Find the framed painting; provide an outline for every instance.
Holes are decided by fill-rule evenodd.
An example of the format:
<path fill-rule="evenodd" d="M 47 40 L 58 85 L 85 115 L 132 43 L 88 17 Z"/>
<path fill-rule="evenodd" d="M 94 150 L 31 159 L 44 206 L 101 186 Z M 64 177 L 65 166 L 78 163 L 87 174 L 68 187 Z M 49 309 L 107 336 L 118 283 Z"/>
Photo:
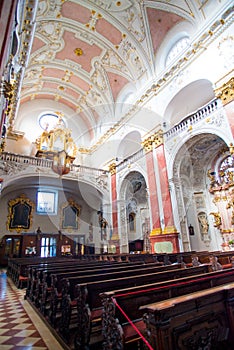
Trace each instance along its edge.
<path fill-rule="evenodd" d="M 61 223 L 62 229 L 71 229 L 78 230 L 79 228 L 79 223 L 80 207 L 73 199 L 69 199 L 68 202 L 69 203 L 65 203 L 62 208 L 62 225 Z"/>
<path fill-rule="evenodd" d="M 35 206 L 34 203 L 23 194 L 21 196 L 15 199 L 10 200 L 8 203 L 8 211 L 9 211 L 7 223 L 7 227 L 9 231 L 15 231 L 20 232 L 24 230 L 29 230 L 31 226 L 32 218 L 33 211 Z"/>

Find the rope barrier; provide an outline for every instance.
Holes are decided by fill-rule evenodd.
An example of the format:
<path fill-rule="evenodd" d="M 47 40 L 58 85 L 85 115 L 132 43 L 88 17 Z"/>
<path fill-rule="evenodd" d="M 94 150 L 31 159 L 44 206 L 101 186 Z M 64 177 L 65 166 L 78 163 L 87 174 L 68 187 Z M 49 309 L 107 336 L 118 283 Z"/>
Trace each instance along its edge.
<path fill-rule="evenodd" d="M 115 304 L 124 316 L 128 321 L 133 328 L 138 334 L 150 350 L 154 350 L 154 349 L 149 343 L 147 340 L 138 329 L 130 319 L 124 311 L 117 302 L 115 298 L 112 298 L 113 303 Z"/>
<path fill-rule="evenodd" d="M 189 281 L 181 282 L 170 284 L 163 286 L 152 288 L 142 290 L 133 292 L 118 294 L 115 295 L 115 298 L 111 296 L 111 298 L 113 302 L 120 311 L 122 313 L 129 323 L 138 334 L 140 337 L 150 350 L 154 350 L 147 340 L 138 329 L 127 315 L 118 303 L 116 299 L 116 298 L 120 297 L 123 297 L 129 295 L 134 295 L 151 291 L 168 288 L 168 287 L 175 286 L 186 285 L 193 282 L 199 283 L 199 281 L 204 281 L 212 278 L 209 276 L 205 277 L 196 279 L 193 279 Z M 221 276 L 226 276 L 230 275 L 234 273 L 233 269 L 232 271 L 224 272 Z M 212 277 L 215 278 L 215 277 L 216 276 Z"/>

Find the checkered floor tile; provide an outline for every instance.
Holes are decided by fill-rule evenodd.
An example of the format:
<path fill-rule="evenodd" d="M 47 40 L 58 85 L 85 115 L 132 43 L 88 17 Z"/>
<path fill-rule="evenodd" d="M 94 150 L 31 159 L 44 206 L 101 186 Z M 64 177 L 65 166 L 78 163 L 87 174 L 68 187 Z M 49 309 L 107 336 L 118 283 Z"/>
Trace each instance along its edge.
<path fill-rule="evenodd" d="M 47 344 L 42 338 L 37 326 L 33 324 L 32 317 L 33 310 L 29 309 L 30 313 L 29 315 L 24 306 L 27 302 L 24 299 L 24 290 L 17 289 L 7 277 L 5 270 L 0 270 L 0 350 L 55 350 L 62 349 L 57 343 L 56 339 L 48 339 L 48 330 L 46 330 Z M 50 346 L 47 345 L 49 341 Z"/>

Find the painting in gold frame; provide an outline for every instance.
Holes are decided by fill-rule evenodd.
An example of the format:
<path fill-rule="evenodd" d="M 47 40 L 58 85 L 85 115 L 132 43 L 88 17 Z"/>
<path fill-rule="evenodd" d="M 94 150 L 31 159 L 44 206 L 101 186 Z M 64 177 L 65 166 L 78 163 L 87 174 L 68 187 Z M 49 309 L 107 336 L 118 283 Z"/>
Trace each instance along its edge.
<path fill-rule="evenodd" d="M 62 207 L 62 225 L 61 223 L 62 229 L 74 230 L 78 230 L 79 228 L 79 217 L 81 208 L 80 207 L 72 198 L 70 198 L 67 203 L 65 203 Z"/>
<path fill-rule="evenodd" d="M 23 194 L 21 195 L 15 199 L 10 200 L 8 203 L 8 212 L 7 229 L 10 231 L 15 231 L 17 232 L 26 231 L 30 229 L 32 221 L 32 215 L 35 207 L 34 203 Z"/>

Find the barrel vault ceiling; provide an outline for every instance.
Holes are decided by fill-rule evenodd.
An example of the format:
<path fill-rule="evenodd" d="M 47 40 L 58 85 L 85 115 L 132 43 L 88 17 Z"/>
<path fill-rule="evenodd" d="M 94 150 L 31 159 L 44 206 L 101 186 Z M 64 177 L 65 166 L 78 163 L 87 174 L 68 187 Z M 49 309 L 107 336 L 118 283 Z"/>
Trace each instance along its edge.
<path fill-rule="evenodd" d="M 210 0 L 177 0 L 173 1 L 135 0 L 38 0 L 27 0 L 24 10 L 27 14 L 18 14 L 33 19 L 28 21 L 24 19 L 22 29 L 27 36 L 27 25 L 34 24 L 30 28 L 32 39 L 30 45 L 30 53 L 27 57 L 20 88 L 19 103 L 19 121 L 11 120 L 12 125 L 20 130 L 20 115 L 24 115 L 29 108 L 32 112 L 40 106 L 40 111 L 66 110 L 71 122 L 78 127 L 80 133 L 86 134 L 90 143 L 97 142 L 97 135 L 104 122 L 107 126 L 105 131 L 115 123 L 120 122 L 123 115 L 123 104 L 134 104 L 141 95 L 161 74 L 163 70 L 155 63 L 163 60 L 157 56 L 162 53 L 162 46 L 176 41 L 175 35 L 181 32 L 184 25 L 193 27 L 195 34 L 201 25 L 222 1 Z M 22 40 L 20 46 L 26 45 Z"/>

